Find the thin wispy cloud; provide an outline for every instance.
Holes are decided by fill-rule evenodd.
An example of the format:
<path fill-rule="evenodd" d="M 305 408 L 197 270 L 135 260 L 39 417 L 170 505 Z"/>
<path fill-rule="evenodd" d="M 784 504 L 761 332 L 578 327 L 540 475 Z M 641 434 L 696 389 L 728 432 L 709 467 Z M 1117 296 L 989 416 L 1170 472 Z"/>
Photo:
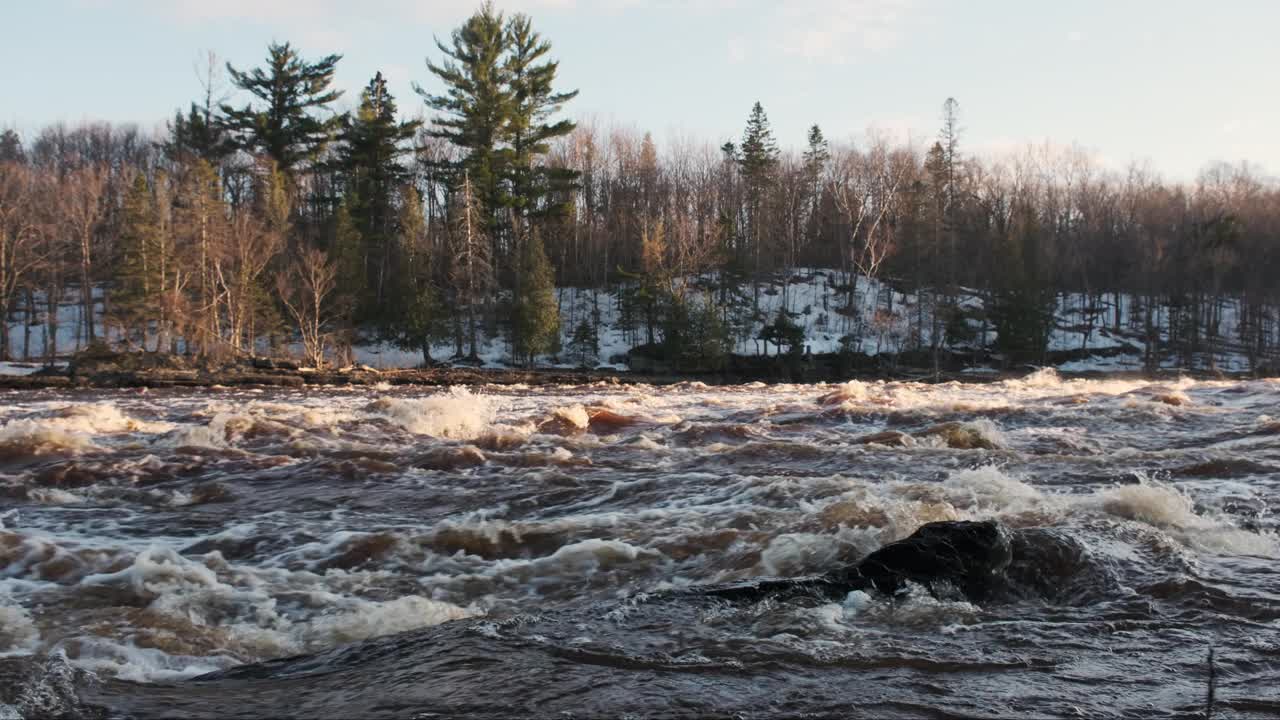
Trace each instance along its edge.
<path fill-rule="evenodd" d="M 777 46 L 783 53 L 815 61 L 844 63 L 861 53 L 887 50 L 897 46 L 920 10 L 920 0 L 814 0 L 786 4 L 779 9 Z"/>
<path fill-rule="evenodd" d="M 799 57 L 811 61 L 843 63 L 862 52 L 887 50 L 898 45 L 923 0 L 798 0 L 784 4 L 765 0 L 506 0 L 495 5 L 506 13 L 522 12 L 543 16 L 571 13 L 585 15 L 632 13 L 669 16 L 676 23 L 684 16 L 722 16 L 727 20 L 746 20 L 755 26 L 751 36 L 737 34 L 729 46 L 729 59 L 740 62 L 749 55 L 767 54 Z M 373 23 L 413 22 L 451 27 L 479 7 L 477 0 L 366 0 L 356 12 L 346 0 L 147 0 L 156 13 L 168 14 L 183 22 L 238 21 L 278 27 L 282 31 L 340 38 L 345 28 Z M 106 5 L 111 0 L 87 0 Z"/>

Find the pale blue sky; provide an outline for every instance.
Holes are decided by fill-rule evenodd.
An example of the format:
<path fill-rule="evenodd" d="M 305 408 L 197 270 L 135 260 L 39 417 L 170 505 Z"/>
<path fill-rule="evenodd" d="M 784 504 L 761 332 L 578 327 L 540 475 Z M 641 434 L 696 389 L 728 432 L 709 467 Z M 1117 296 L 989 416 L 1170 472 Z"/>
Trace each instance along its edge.
<path fill-rule="evenodd" d="M 738 136 L 753 101 L 761 100 L 783 145 L 800 146 L 807 126 L 817 121 L 832 139 L 853 138 L 871 125 L 930 139 L 936 132 L 941 104 L 948 95 L 960 100 L 965 144 L 971 151 L 992 152 L 1032 142 L 1079 143 L 1114 168 L 1143 159 L 1173 179 L 1191 179 L 1207 162 L 1247 160 L 1280 174 L 1280 98 L 1274 74 L 1280 70 L 1280 3 L 1273 0 L 1073 0 L 794 0 L 785 4 L 752 0 L 508 0 L 498 8 L 529 12 L 561 61 L 561 87 L 581 89 L 569 112 L 652 131 L 659 142 L 677 132 L 717 141 Z M 434 44 L 479 4 L 466 0 L 6 0 L 0 10 L 5 39 L 0 45 L 0 124 L 27 131 L 49 121 L 102 119 L 156 126 L 200 93 L 193 65 L 207 48 L 241 68 L 259 64 L 269 40 L 292 41 L 308 57 L 343 52 L 337 78 L 349 106 L 373 71 L 384 71 L 405 115 L 423 112 L 410 80 L 435 88 L 423 58 L 439 58 Z"/>

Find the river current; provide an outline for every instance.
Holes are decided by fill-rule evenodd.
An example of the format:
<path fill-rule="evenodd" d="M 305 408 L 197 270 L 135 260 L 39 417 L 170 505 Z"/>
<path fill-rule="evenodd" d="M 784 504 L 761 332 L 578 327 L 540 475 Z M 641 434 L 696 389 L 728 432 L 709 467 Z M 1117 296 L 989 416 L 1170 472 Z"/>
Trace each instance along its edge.
<path fill-rule="evenodd" d="M 1280 717 L 1280 382 L 1270 381 L 1065 380 L 1043 371 L 1022 379 L 987 384 L 645 385 L 305 388 L 10 393 L 0 398 L 0 717 L 791 717 L 1204 717 L 1212 665 L 1215 718 Z M 1023 539 L 1008 571 L 1013 592 L 979 603 L 911 588 L 895 598 L 857 590 L 840 601 L 766 598 L 733 602 L 697 594 L 699 585 L 820 573 L 849 563 L 933 520 L 997 519 Z"/>

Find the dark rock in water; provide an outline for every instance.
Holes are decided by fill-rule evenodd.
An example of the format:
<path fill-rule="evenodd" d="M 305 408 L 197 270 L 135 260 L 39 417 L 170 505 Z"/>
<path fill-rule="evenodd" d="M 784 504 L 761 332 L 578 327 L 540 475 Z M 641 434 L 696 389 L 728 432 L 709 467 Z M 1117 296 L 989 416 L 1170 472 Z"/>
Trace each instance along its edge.
<path fill-rule="evenodd" d="M 972 600 L 983 600 L 1000 584 L 1002 574 L 1014 557 L 1010 532 L 995 521 L 945 521 L 925 524 L 908 537 L 880 548 L 855 565 L 818 576 L 787 579 L 762 579 L 704 589 L 705 593 L 728 599 L 753 600 L 776 596 L 816 595 L 836 599 L 854 590 L 873 590 L 888 594 L 898 593 L 908 580 L 922 585 L 936 595 L 944 595 L 957 591 Z"/>
<path fill-rule="evenodd" d="M 1108 566 L 1091 552 L 1086 545 L 1063 531 L 1051 528 L 1032 528 L 1020 530 L 1013 534 L 1013 552 L 1016 560 L 1005 572 L 1008 594 L 1014 598 L 1034 598 L 1072 605 L 1084 605 L 1113 595 L 1119 591 L 1118 582 Z"/>
<path fill-rule="evenodd" d="M 987 595 L 1000 574 L 1011 562 L 1013 555 L 1010 532 L 997 522 L 946 521 L 924 524 L 907 538 L 887 545 L 871 553 L 854 567 L 832 573 L 834 582 L 854 589 L 867 584 L 882 592 L 893 594 L 902 588 L 904 581 L 915 581 L 938 595 L 942 584 L 947 583 L 971 599 L 981 599 Z"/>

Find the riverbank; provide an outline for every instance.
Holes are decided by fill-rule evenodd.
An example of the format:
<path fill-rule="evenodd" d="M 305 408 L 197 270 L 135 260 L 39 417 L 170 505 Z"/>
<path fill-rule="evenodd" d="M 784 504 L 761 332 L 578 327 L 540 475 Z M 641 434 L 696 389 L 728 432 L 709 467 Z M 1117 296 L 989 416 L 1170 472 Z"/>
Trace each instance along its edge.
<path fill-rule="evenodd" d="M 26 374 L 0 374 L 0 389 L 21 390 L 76 388 L 269 387 L 408 385 L 433 386 L 472 385 L 588 385 L 596 383 L 666 385 L 687 382 L 723 385 L 757 382 L 771 383 L 868 380 L 983 383 L 1021 377 L 1041 369 L 1030 366 L 1001 371 L 982 367 L 951 369 L 935 373 L 931 368 L 903 365 L 892 368 L 853 366 L 842 372 L 808 372 L 783 358 L 753 358 L 751 363 L 735 363 L 725 371 L 706 373 L 645 372 L 610 369 L 432 367 L 428 368 L 380 369 L 365 366 L 325 369 L 304 368 L 291 361 L 265 358 L 249 358 L 219 363 L 170 354 L 99 351 L 76 354 L 64 367 L 33 368 Z M 1188 377 L 1199 379 L 1244 379 L 1254 376 L 1244 373 L 1165 371 L 1151 373 L 1092 370 L 1074 372 L 1058 370 L 1063 378 L 1123 377 L 1161 379 Z"/>

